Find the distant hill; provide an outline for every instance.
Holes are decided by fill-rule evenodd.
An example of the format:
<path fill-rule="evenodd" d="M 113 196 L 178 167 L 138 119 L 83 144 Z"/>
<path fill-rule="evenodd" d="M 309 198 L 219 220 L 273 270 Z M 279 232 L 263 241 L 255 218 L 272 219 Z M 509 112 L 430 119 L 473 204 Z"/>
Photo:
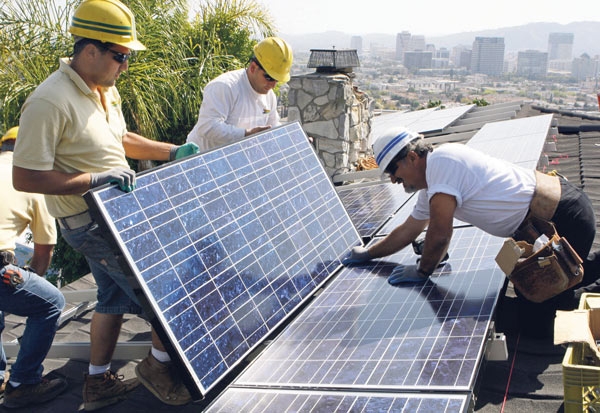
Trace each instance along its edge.
<path fill-rule="evenodd" d="M 464 45 L 470 49 L 476 36 L 495 37 L 504 37 L 507 52 L 530 50 L 548 51 L 548 33 L 557 32 L 574 33 L 573 57 L 579 57 L 582 53 L 586 53 L 592 57 L 600 54 L 600 42 L 598 38 L 600 31 L 600 22 L 577 22 L 568 24 L 548 23 L 532 23 L 525 25 L 483 31 L 458 33 L 439 37 L 426 37 L 426 42 L 434 44 L 436 48 L 445 47 L 449 49 L 458 45 Z M 296 35 L 288 35 L 283 32 L 279 35 L 289 41 L 295 52 L 307 52 L 311 49 L 323 48 L 328 49 L 335 47 L 339 49 L 349 48 L 352 35 L 336 31 Z M 376 33 L 363 35 L 363 48 L 369 48 L 372 43 L 389 48 L 395 48 L 396 34 L 386 34 Z M 421 35 L 422 33 L 413 32 L 412 35 Z"/>

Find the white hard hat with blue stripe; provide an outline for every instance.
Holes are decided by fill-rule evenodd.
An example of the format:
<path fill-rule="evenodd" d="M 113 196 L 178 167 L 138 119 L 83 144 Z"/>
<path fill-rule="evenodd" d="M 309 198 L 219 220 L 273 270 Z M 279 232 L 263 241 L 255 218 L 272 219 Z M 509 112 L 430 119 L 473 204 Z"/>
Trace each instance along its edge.
<path fill-rule="evenodd" d="M 403 127 L 397 127 L 390 129 L 380 136 L 374 143 L 373 148 L 376 162 L 381 172 L 384 173 L 395 156 L 409 143 L 420 136 L 418 133 L 409 130 Z"/>

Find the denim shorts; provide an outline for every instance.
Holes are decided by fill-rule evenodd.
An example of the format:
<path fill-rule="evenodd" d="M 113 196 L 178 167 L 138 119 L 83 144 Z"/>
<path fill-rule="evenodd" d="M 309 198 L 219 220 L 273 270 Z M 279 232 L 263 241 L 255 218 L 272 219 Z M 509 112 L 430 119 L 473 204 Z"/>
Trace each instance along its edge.
<path fill-rule="evenodd" d="M 61 228 L 61 233 L 66 242 L 77 251 L 85 256 L 97 285 L 97 303 L 95 311 L 99 313 L 114 314 L 142 314 L 142 309 L 131 286 L 130 286 L 122 269 L 118 263 L 114 251 L 108 242 L 103 236 L 97 223 L 91 222 L 90 224 L 74 229 Z"/>

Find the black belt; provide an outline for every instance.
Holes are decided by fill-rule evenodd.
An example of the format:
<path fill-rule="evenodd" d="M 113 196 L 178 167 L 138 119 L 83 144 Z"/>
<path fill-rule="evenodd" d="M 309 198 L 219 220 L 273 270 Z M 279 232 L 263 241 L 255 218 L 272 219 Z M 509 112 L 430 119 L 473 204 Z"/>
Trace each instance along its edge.
<path fill-rule="evenodd" d="M 60 227 L 69 230 L 73 230 L 89 224 L 93 221 L 92 217 L 87 210 L 83 212 L 75 215 L 59 218 L 57 219 Z"/>

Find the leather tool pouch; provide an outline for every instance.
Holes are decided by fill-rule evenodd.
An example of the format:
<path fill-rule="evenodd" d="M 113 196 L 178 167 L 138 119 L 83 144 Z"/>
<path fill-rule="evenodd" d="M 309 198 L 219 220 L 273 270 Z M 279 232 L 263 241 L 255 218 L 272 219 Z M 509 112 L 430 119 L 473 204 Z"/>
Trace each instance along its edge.
<path fill-rule="evenodd" d="M 560 237 L 557 233 L 553 223 L 531 215 L 522 224 L 513 237 L 522 251 L 521 255 L 512 272 L 508 277 L 515 287 L 524 297 L 533 302 L 540 303 L 574 286 L 582 281 L 583 275 L 583 269 L 582 260 L 564 237 Z M 535 242 L 544 233 L 548 239 L 536 252 L 533 251 Z"/>

